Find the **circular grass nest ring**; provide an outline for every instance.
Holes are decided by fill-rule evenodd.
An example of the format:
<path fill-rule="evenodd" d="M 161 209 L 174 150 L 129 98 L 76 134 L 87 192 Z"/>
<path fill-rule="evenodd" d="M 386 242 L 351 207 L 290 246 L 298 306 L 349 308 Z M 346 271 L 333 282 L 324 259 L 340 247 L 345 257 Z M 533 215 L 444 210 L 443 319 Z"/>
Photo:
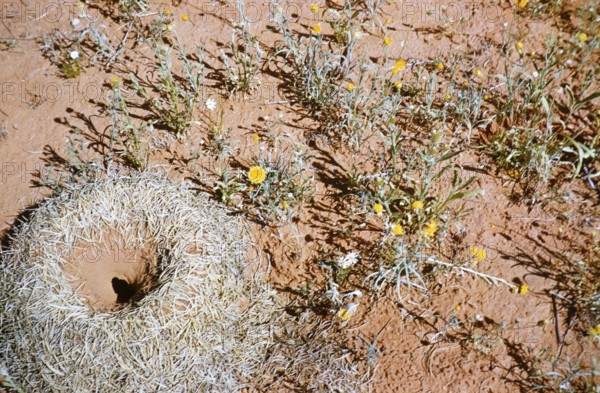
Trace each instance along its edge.
<path fill-rule="evenodd" d="M 111 178 L 72 188 L 45 202 L 14 229 L 8 249 L 2 252 L 0 264 L 0 363 L 4 361 L 13 380 L 22 383 L 25 391 L 90 392 L 147 392 L 232 391 L 245 386 L 245 382 L 254 377 L 272 343 L 272 322 L 278 318 L 274 295 L 245 269 L 248 244 L 242 235 L 242 222 L 205 197 L 156 176 L 143 175 L 135 178 Z"/>

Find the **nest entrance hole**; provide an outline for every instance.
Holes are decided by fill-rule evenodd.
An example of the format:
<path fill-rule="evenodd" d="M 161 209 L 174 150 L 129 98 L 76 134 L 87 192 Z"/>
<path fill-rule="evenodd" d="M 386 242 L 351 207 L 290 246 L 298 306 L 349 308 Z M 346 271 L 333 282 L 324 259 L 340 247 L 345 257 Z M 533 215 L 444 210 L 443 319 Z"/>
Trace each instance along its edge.
<path fill-rule="evenodd" d="M 112 311 L 127 306 L 133 306 L 151 291 L 156 283 L 158 267 L 157 251 L 154 243 L 150 241 L 134 245 L 113 229 L 106 235 L 102 236 L 102 240 L 93 242 L 79 241 L 73 246 L 68 254 L 63 268 L 76 292 L 82 296 L 91 307 L 98 311 Z"/>

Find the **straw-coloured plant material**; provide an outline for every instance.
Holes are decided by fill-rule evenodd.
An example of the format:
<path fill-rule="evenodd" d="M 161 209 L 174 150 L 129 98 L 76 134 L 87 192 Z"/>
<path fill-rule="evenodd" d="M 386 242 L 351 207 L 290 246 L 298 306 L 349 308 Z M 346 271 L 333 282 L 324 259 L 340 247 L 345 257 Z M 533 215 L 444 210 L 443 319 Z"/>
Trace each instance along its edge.
<path fill-rule="evenodd" d="M 362 385 L 360 375 L 339 345 L 324 336 L 322 327 L 302 318 L 298 322 L 286 316 L 274 293 L 259 280 L 256 269 L 248 266 L 246 256 L 251 244 L 244 236 L 242 222 L 203 195 L 198 195 L 182 185 L 178 186 L 155 175 L 146 174 L 131 178 L 110 178 L 71 188 L 41 205 L 28 220 L 19 223 L 0 259 L 0 366 L 5 363 L 7 370 L 1 370 L 0 377 L 8 375 L 26 391 L 79 392 L 184 392 L 257 390 L 289 388 L 317 391 L 356 391 Z"/>
<path fill-rule="evenodd" d="M 272 331 L 281 312 L 272 292 L 245 271 L 248 242 L 242 237 L 242 223 L 207 198 L 156 176 L 145 175 L 138 178 L 110 179 L 72 188 L 47 201 L 35 211 L 30 219 L 20 224 L 13 234 L 9 249 L 3 251 L 0 267 L 0 363 L 4 362 L 13 379 L 22 384 L 25 391 L 86 392 L 186 392 L 239 390 L 254 376 L 273 344 Z M 98 304 L 93 292 L 99 286 L 115 288 L 114 304 Z M 107 270 L 118 276 L 84 274 L 92 266 L 98 273 Z M 133 263 L 142 269 L 115 267 L 121 263 Z M 143 283 L 143 292 L 136 293 L 135 276 Z M 143 258 L 134 250 L 146 250 L 150 255 Z M 119 294 L 119 284 L 132 292 Z M 120 251 L 117 260 L 105 254 Z M 134 260 L 123 259 L 122 251 Z M 86 248 L 95 252 L 81 253 Z"/>

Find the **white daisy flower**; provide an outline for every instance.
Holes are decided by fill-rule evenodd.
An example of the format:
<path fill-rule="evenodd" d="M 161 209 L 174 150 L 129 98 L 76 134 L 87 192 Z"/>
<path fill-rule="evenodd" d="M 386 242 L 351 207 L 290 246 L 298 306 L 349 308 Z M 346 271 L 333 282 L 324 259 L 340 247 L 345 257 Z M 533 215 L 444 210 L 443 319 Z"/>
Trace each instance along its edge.
<path fill-rule="evenodd" d="M 339 267 L 343 268 L 341 269 L 346 269 L 352 266 L 358 262 L 359 255 L 355 252 L 351 252 L 346 255 L 340 258 L 337 263 Z"/>
<path fill-rule="evenodd" d="M 69 57 L 74 60 L 79 58 L 79 54 L 77 50 L 69 52 Z"/>
<path fill-rule="evenodd" d="M 217 105 L 216 101 L 212 98 L 208 98 L 205 104 L 208 110 L 211 111 L 215 110 Z"/>

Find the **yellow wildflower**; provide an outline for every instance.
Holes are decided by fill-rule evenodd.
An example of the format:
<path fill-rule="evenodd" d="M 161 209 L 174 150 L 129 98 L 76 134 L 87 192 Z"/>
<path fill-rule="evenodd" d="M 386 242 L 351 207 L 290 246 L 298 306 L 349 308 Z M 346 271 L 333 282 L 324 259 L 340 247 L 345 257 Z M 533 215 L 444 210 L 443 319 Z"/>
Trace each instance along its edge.
<path fill-rule="evenodd" d="M 534 50 L 533 49 L 530 53 L 530 56 L 533 57 L 536 55 L 536 51 Z"/>
<path fill-rule="evenodd" d="M 430 222 L 426 224 L 426 227 L 423 233 L 430 237 L 434 237 L 435 234 L 437 230 L 437 223 L 433 220 L 430 221 Z"/>
<path fill-rule="evenodd" d="M 444 69 L 444 64 L 440 62 L 440 63 L 437 64 L 437 68 L 440 72 L 441 71 Z"/>
<path fill-rule="evenodd" d="M 282 208 L 285 209 L 287 209 L 289 206 L 287 202 L 283 202 L 282 204 Z"/>
<path fill-rule="evenodd" d="M 520 284 L 516 290 L 516 293 L 523 295 L 527 294 L 529 289 L 528 290 L 528 286 L 525 284 Z"/>
<path fill-rule="evenodd" d="M 254 134 L 252 135 L 252 139 L 254 142 L 258 142 L 260 140 L 260 136 L 258 134 Z"/>
<path fill-rule="evenodd" d="M 353 91 L 355 88 L 355 84 L 351 82 L 349 82 L 347 86 L 347 90 L 349 91 Z"/>
<path fill-rule="evenodd" d="M 374 210 L 377 215 L 378 213 L 378 215 L 382 213 L 384 209 L 383 205 L 379 203 L 377 203 L 373 205 L 373 210 Z"/>
<path fill-rule="evenodd" d="M 319 9 L 318 5 L 313 3 L 313 4 L 310 5 L 310 8 L 311 12 L 316 13 Z"/>
<path fill-rule="evenodd" d="M 119 87 L 120 83 L 120 81 L 118 77 L 117 76 L 113 76 L 111 79 L 111 86 L 116 89 L 117 88 Z"/>
<path fill-rule="evenodd" d="M 586 42 L 588 38 L 587 34 L 583 32 L 582 32 L 577 35 L 577 39 L 582 42 Z"/>
<path fill-rule="evenodd" d="M 460 304 L 456 305 L 454 309 L 456 310 L 454 311 L 460 311 L 462 308 Z"/>
<path fill-rule="evenodd" d="M 445 97 L 445 101 L 450 101 L 451 97 L 450 94 L 446 94 Z"/>
<path fill-rule="evenodd" d="M 258 166 L 254 166 L 249 169 L 248 174 L 249 181 L 254 184 L 261 184 L 266 178 L 266 172 L 262 167 Z"/>
<path fill-rule="evenodd" d="M 587 332 L 590 335 L 596 336 L 600 335 L 600 324 L 597 325 L 588 329 Z"/>
<path fill-rule="evenodd" d="M 395 63 L 395 67 L 393 68 L 397 68 L 399 70 L 404 70 L 406 67 L 406 61 L 402 59 L 400 59 Z"/>
<path fill-rule="evenodd" d="M 476 260 L 474 262 L 475 264 L 482 261 L 486 258 L 486 251 L 483 247 L 473 246 L 470 251 L 472 257 L 473 256 L 474 256 Z"/>
<path fill-rule="evenodd" d="M 515 179 L 520 177 L 520 171 L 516 169 L 512 168 L 509 168 L 507 172 L 510 177 Z"/>
<path fill-rule="evenodd" d="M 337 315 L 342 321 L 346 321 L 350 319 L 356 312 L 358 305 L 354 303 L 349 303 L 351 304 L 346 305 L 339 310 L 337 314 Z"/>
<path fill-rule="evenodd" d="M 248 190 L 250 191 L 248 192 L 252 192 L 254 190 L 254 186 L 249 186 Z"/>
<path fill-rule="evenodd" d="M 395 85 L 396 89 L 399 90 L 402 88 L 402 82 L 396 82 Z"/>
<path fill-rule="evenodd" d="M 392 38 L 390 37 L 385 37 L 383 42 L 385 46 L 390 46 L 393 42 Z"/>
<path fill-rule="evenodd" d="M 518 41 L 515 45 L 518 50 L 519 48 L 519 50 L 523 48 L 524 45 L 522 41 Z"/>
<path fill-rule="evenodd" d="M 404 235 L 405 232 L 403 226 L 399 224 L 396 224 L 392 226 L 391 231 L 393 235 L 399 236 Z"/>
<path fill-rule="evenodd" d="M 393 21 L 389 18 L 387 18 L 384 20 L 384 24 L 388 24 L 392 22 Z"/>
<path fill-rule="evenodd" d="M 321 25 L 318 23 L 313 26 L 311 31 L 316 34 L 319 34 L 321 31 Z"/>
<path fill-rule="evenodd" d="M 515 0 L 515 3 L 518 8 L 523 8 L 527 5 L 528 1 L 529 0 Z"/>
<path fill-rule="evenodd" d="M 392 74 L 396 75 L 400 71 L 404 70 L 406 67 L 406 61 L 404 60 L 398 60 L 392 70 Z"/>
<path fill-rule="evenodd" d="M 477 77 L 481 75 L 481 71 L 477 69 L 477 70 L 474 71 L 474 75 Z"/>
<path fill-rule="evenodd" d="M 184 21 L 188 21 L 189 20 L 189 16 L 187 14 L 183 14 L 182 16 L 182 20 Z"/>
<path fill-rule="evenodd" d="M 411 206 L 413 208 L 411 209 L 417 210 L 422 209 L 424 207 L 424 203 L 422 201 L 418 200 L 414 201 Z"/>
<path fill-rule="evenodd" d="M 164 10 L 164 14 L 166 15 L 170 15 L 171 14 L 171 10 L 167 8 L 167 9 Z"/>

